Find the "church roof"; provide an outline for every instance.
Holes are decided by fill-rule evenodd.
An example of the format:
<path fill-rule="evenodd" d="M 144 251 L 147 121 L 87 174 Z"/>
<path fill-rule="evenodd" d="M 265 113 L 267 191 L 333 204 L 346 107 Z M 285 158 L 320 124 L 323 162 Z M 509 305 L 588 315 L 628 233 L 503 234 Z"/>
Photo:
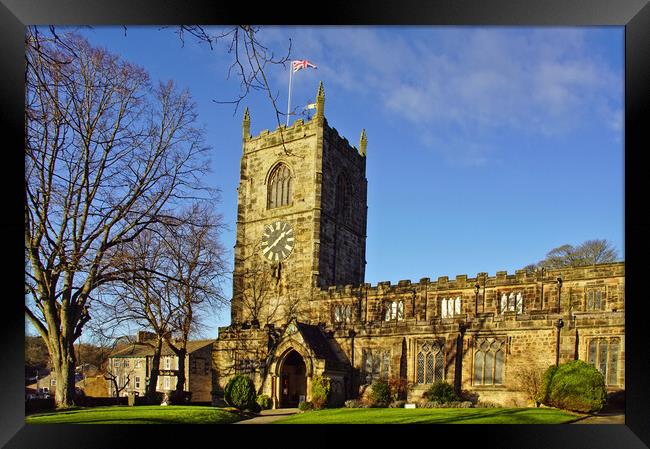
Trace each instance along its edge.
<path fill-rule="evenodd" d="M 322 359 L 333 362 L 339 362 L 338 358 L 332 349 L 327 339 L 320 328 L 316 325 L 312 325 L 296 322 L 299 331 L 305 342 L 313 352 L 316 357 Z"/>

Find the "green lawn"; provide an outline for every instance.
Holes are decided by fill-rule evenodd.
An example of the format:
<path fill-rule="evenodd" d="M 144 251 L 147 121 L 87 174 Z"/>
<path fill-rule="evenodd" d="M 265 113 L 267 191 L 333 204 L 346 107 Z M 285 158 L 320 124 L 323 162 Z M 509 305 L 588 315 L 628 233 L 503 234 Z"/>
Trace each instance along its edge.
<path fill-rule="evenodd" d="M 424 424 L 554 424 L 564 423 L 575 419 L 580 416 L 552 408 L 474 408 L 466 409 L 456 408 L 434 409 L 383 409 L 377 408 L 363 409 L 354 409 L 340 408 L 306 412 L 288 417 L 274 422 L 280 424 L 409 424 L 413 423 Z"/>
<path fill-rule="evenodd" d="M 233 409 L 223 409 L 206 406 L 155 406 L 138 406 L 134 407 L 122 406 L 116 406 L 85 408 L 79 408 L 63 411 L 57 411 L 35 414 L 26 417 L 26 424 L 175 424 L 227 424 L 247 418 L 238 413 Z"/>

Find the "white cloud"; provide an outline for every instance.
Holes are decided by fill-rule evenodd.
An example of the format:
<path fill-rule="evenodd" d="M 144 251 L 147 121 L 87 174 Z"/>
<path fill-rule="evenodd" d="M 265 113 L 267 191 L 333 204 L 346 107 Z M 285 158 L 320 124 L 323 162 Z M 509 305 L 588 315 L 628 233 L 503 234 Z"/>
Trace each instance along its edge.
<path fill-rule="evenodd" d="M 294 28 L 270 28 L 266 37 L 278 43 L 285 42 L 288 35 L 293 37 L 293 55 L 298 58 L 308 58 L 318 64 L 318 79 L 356 95 L 376 96 L 379 108 L 410 121 L 423 131 L 431 128 L 458 127 L 470 138 L 480 129 L 502 130 L 507 129 L 542 135 L 560 135 L 593 119 L 595 110 L 607 110 L 598 116 L 604 125 L 615 130 L 622 122 L 622 109 L 607 106 L 612 103 L 620 105 L 622 101 L 622 69 L 619 74 L 590 52 L 585 43 L 588 30 L 564 28 L 529 29 L 450 27 L 402 27 L 398 29 L 365 27 L 298 27 Z M 464 153 L 468 160 L 482 161 L 478 148 Z M 286 82 L 279 72 L 277 82 Z"/>

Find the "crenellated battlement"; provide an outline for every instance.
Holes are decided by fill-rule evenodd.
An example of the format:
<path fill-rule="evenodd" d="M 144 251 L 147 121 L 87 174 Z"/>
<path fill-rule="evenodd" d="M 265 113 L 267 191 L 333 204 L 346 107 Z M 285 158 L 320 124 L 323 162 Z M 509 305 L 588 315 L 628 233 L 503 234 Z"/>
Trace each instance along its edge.
<path fill-rule="evenodd" d="M 367 283 L 359 285 L 346 285 L 330 286 L 326 289 L 320 289 L 321 296 L 337 299 L 362 295 L 382 295 L 401 294 L 426 289 L 430 291 L 446 291 L 474 289 L 477 283 L 481 289 L 486 288 L 504 287 L 540 283 L 548 284 L 556 283 L 558 277 L 562 279 L 563 283 L 578 280 L 585 280 L 616 277 L 623 277 L 625 273 L 625 262 L 615 262 L 581 267 L 546 270 L 542 273 L 523 270 L 516 270 L 514 274 L 510 274 L 506 271 L 497 271 L 494 276 L 490 276 L 485 272 L 480 272 L 474 277 L 469 278 L 467 274 L 460 274 L 450 280 L 448 276 L 440 276 L 435 282 L 428 278 L 423 278 L 416 282 L 409 280 L 400 280 L 397 284 L 393 284 L 389 281 L 381 281 L 374 285 Z"/>

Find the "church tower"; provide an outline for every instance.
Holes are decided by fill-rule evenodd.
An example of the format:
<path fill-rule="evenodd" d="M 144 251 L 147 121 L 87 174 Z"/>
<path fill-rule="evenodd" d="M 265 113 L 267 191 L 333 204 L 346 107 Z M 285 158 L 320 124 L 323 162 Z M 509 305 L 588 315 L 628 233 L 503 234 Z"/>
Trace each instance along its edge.
<path fill-rule="evenodd" d="M 300 119 L 288 127 L 283 125 L 271 132 L 265 130 L 254 136 L 250 135 L 251 119 L 248 108 L 243 115 L 243 152 L 241 160 L 233 284 L 232 323 L 250 322 L 260 324 L 283 324 L 294 317 L 306 323 L 313 320 L 310 300 L 316 288 L 326 288 L 331 285 L 360 284 L 364 281 L 367 210 L 367 183 L 365 172 L 367 138 L 363 130 L 358 150 L 329 126 L 324 116 L 325 100 L 324 88 L 321 81 L 317 95 L 315 116 L 306 122 Z"/>

